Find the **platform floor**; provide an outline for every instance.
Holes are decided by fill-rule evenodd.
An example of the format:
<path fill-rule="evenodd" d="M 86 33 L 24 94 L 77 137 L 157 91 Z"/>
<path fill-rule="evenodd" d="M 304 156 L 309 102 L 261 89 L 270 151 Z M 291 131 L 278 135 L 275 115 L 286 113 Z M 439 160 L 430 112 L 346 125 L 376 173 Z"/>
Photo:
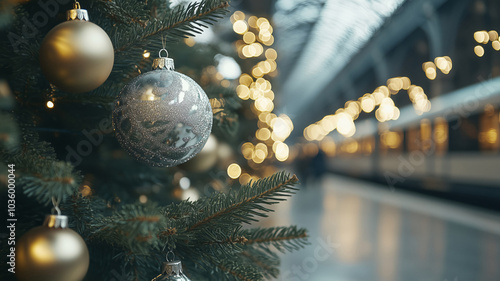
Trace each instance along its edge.
<path fill-rule="evenodd" d="M 314 281 L 469 281 L 500 281 L 500 215 L 460 205 L 429 198 L 398 190 L 390 190 L 382 186 L 376 187 L 371 183 L 334 175 L 327 175 L 321 180 L 303 185 L 301 191 L 286 203 L 277 205 L 276 213 L 261 223 L 265 226 L 295 224 L 309 229 L 311 245 L 300 251 L 284 256 L 282 264 L 282 274 L 278 280 L 297 281 L 301 280 Z"/>

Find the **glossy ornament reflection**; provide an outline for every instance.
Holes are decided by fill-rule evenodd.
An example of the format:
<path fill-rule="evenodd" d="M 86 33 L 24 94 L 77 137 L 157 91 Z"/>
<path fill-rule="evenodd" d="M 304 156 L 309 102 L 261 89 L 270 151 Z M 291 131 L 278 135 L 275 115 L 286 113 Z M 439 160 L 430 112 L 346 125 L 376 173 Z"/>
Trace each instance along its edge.
<path fill-rule="evenodd" d="M 79 4 L 75 4 L 74 9 L 68 11 L 67 16 L 68 21 L 62 23 L 53 28 L 45 37 L 40 48 L 40 64 L 42 72 L 49 82 L 53 84 L 63 91 L 71 93 L 81 93 L 90 91 L 98 87 L 104 83 L 110 74 L 113 67 L 114 59 L 114 51 L 112 43 L 106 32 L 101 28 L 95 24 L 88 21 L 88 14 L 86 10 L 80 8 Z"/>
<path fill-rule="evenodd" d="M 174 71 L 174 64 L 171 58 L 160 57 L 154 60 L 153 65 L 154 70 L 143 74 L 133 79 L 122 91 L 115 101 L 113 113 L 113 126 L 118 140 L 124 149 L 138 161 L 157 167 L 172 167 L 188 161 L 201 151 L 210 134 L 212 126 L 212 110 L 207 96 L 198 84 L 186 75 Z"/>
<path fill-rule="evenodd" d="M 89 253 L 86 244 L 79 234 L 68 228 L 68 217 L 60 215 L 48 215 L 43 225 L 32 229 L 23 235 L 16 243 L 16 276 L 18 281 L 79 281 L 83 279 L 87 272 L 89 264 Z"/>

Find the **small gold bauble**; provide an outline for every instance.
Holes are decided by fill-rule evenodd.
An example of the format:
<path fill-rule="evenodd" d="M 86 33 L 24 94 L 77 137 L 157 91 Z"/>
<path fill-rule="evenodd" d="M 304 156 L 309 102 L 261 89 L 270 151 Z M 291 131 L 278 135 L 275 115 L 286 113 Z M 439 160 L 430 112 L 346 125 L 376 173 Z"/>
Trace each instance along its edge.
<path fill-rule="evenodd" d="M 48 215 L 46 220 L 43 226 L 37 227 L 30 230 L 19 239 L 16 244 L 16 276 L 18 281 L 81 281 L 85 277 L 89 264 L 89 253 L 86 244 L 79 234 L 67 227 L 67 216 Z"/>
<path fill-rule="evenodd" d="M 41 44 L 40 53 L 40 63 L 42 71 L 47 80 L 63 91 L 74 93 L 81 93 L 90 91 L 98 87 L 104 83 L 111 72 L 114 61 L 114 51 L 112 43 L 105 31 L 95 24 L 84 20 L 71 20 L 62 23 L 53 28 L 46 36 Z"/>
<path fill-rule="evenodd" d="M 214 135 L 210 135 L 205 145 L 201 151 L 193 158 L 187 162 L 179 166 L 183 169 L 190 172 L 195 172 L 197 173 L 202 172 L 206 172 L 214 166 L 218 159 L 217 155 L 218 141 Z"/>

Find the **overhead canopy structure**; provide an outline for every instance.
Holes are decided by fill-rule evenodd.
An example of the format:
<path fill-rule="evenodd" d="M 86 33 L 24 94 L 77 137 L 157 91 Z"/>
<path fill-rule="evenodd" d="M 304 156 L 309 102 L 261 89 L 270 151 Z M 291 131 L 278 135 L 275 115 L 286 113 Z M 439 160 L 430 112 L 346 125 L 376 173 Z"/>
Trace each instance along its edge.
<path fill-rule="evenodd" d="M 277 43 L 280 50 L 280 99 L 278 112 L 288 114 L 293 120 L 302 115 L 304 108 L 312 102 L 349 62 L 353 57 L 370 39 L 383 24 L 406 0 L 357 0 L 353 1 L 335 0 L 315 0 L 311 1 L 277 0 L 274 18 L 277 28 Z"/>

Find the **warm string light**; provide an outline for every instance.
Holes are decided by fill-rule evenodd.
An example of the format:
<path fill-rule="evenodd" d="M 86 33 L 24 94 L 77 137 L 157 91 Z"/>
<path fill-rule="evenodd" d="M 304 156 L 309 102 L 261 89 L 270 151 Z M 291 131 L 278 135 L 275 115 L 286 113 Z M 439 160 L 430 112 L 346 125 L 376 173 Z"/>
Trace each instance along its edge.
<path fill-rule="evenodd" d="M 275 108 L 274 101 L 275 95 L 272 89 L 272 84 L 268 77 L 276 77 L 278 73 L 276 60 L 278 56 L 277 51 L 272 48 L 274 41 L 273 28 L 268 19 L 263 17 L 247 16 L 242 11 L 236 11 L 230 18 L 235 33 L 241 35 L 241 39 L 234 42 L 240 59 L 255 59 L 259 60 L 247 73 L 243 73 L 239 78 L 239 84 L 236 89 L 237 94 L 240 99 L 254 101 L 251 110 L 258 118 L 257 124 L 258 128 L 255 134 L 256 141 L 244 143 L 241 147 L 241 151 L 251 169 L 260 169 L 264 174 L 271 174 L 275 172 L 273 167 L 262 165 L 266 161 L 286 161 L 290 156 L 290 148 L 284 143 L 293 130 L 293 124 L 290 118 L 285 115 L 278 116 L 272 112 Z M 259 179 L 241 170 L 240 166 L 234 163 L 229 166 L 227 171 L 230 178 L 239 180 L 241 185 Z"/>
<path fill-rule="evenodd" d="M 54 108 L 55 105 L 54 104 L 52 101 L 47 101 L 46 106 L 48 106 L 46 107 L 50 109 Z"/>
<path fill-rule="evenodd" d="M 234 163 L 233 163 L 228 166 L 227 171 L 228 176 L 233 179 L 237 179 L 241 174 L 242 171 L 240 166 L 238 164 Z"/>
<path fill-rule="evenodd" d="M 273 28 L 268 19 L 261 17 L 251 16 L 247 17 L 242 11 L 236 11 L 230 18 L 233 25 L 233 30 L 238 34 L 242 35 L 242 39 L 235 42 L 236 48 L 241 59 L 262 58 L 262 60 L 255 64 L 251 69 L 249 74 L 243 73 L 239 79 L 239 84 L 236 89 L 238 96 L 243 100 L 254 100 L 252 110 L 258 118 L 258 129 L 255 134 L 258 143 L 254 144 L 250 142 L 243 144 L 241 148 L 242 155 L 249 161 L 249 164 L 261 164 L 267 159 L 275 159 L 279 161 L 286 161 L 289 156 L 289 147 L 284 143 L 291 133 L 293 129 L 293 124 L 290 118 L 285 115 L 276 116 L 272 111 L 274 110 L 274 99 L 275 95 L 272 89 L 272 84 L 265 76 L 273 77 L 277 75 L 277 64 L 276 62 L 278 55 L 277 51 L 271 47 L 274 43 Z M 248 178 L 245 172 L 238 176 Z"/>
<path fill-rule="evenodd" d="M 356 127 L 354 122 L 362 112 L 369 113 L 375 110 L 375 116 L 379 122 L 385 122 L 391 120 L 397 120 L 400 115 L 400 110 L 395 104 L 391 96 L 398 94 L 402 90 L 406 90 L 412 102 L 417 114 L 420 115 L 430 110 L 431 104 L 426 95 L 421 87 L 411 84 L 411 80 L 407 77 L 395 77 L 387 80 L 387 84 L 376 88 L 374 92 L 365 94 L 356 101 L 350 101 L 346 102 L 344 107 L 337 110 L 334 114 L 325 116 L 322 120 L 308 126 L 304 129 L 303 136 L 308 141 L 322 141 L 327 135 L 336 130 L 345 137 L 350 137 L 354 135 L 356 131 Z M 451 71 L 451 60 L 448 56 L 435 59 L 436 65 L 443 73 Z"/>
<path fill-rule="evenodd" d="M 334 155 L 336 149 L 335 144 L 332 139 L 328 139 L 323 149 L 323 143 L 327 135 L 336 130 L 342 135 L 347 138 L 353 136 L 357 130 L 354 122 L 362 112 L 369 113 L 375 111 L 375 116 L 378 122 L 385 122 L 391 120 L 397 120 L 400 115 L 400 111 L 390 96 L 398 94 L 402 90 L 406 90 L 415 110 L 419 116 L 431 109 L 431 103 L 428 98 L 423 89 L 419 86 L 411 84 L 411 80 L 407 77 L 395 77 L 387 80 L 387 85 L 380 86 L 372 93 L 368 93 L 364 95 L 356 101 L 350 101 L 346 102 L 344 107 L 337 110 L 334 114 L 325 116 L 322 120 L 308 126 L 304 129 L 303 136 L 308 141 L 321 141 L 322 145 L 322 150 L 328 155 Z M 428 79 L 433 80 L 436 78 L 438 69 L 445 75 L 449 74 L 453 66 L 450 56 L 443 56 L 422 64 L 422 68 Z M 500 42 L 498 42 L 498 35 L 494 30 L 489 33 L 485 32 L 476 33 L 474 37 L 478 42 L 485 44 L 491 39 L 496 41 L 500 50 Z M 341 151 L 349 153 L 353 151 L 358 151 L 359 146 L 357 142 L 344 143 L 340 148 Z M 396 146 L 398 142 L 397 137 L 393 134 L 388 134 L 382 139 L 387 140 L 387 146 L 391 148 Z M 477 52 L 482 56 L 484 53 L 484 49 L 483 53 Z M 482 46 L 476 46 L 482 49 Z"/>
<path fill-rule="evenodd" d="M 450 57 L 446 56 L 442 57 L 436 57 L 433 62 L 429 61 L 422 64 L 422 68 L 426 75 L 428 79 L 433 80 L 436 78 L 437 74 L 437 69 L 439 69 L 442 73 L 446 75 L 449 74 L 452 68 L 452 61 Z"/>
<path fill-rule="evenodd" d="M 481 31 L 476 31 L 473 36 L 475 41 L 479 44 L 487 45 L 490 41 L 491 42 L 493 50 L 500 51 L 500 40 L 498 32 L 494 30 L 488 31 L 483 30 Z M 476 45 L 474 48 L 474 53 L 479 57 L 483 57 L 485 53 L 485 51 L 484 47 L 480 45 Z"/>
<path fill-rule="evenodd" d="M 341 134 L 346 137 L 354 136 L 355 130 L 354 121 L 362 111 L 366 113 L 372 112 L 378 104 L 379 108 L 375 112 L 376 119 L 380 122 L 398 119 L 400 113 L 398 108 L 394 105 L 394 101 L 390 97 L 391 94 L 396 94 L 402 89 L 407 90 L 410 99 L 417 114 L 421 115 L 431 109 L 431 103 L 421 87 L 412 85 L 408 77 L 396 77 L 388 80 L 387 87 L 381 86 L 371 94 L 366 94 L 357 101 L 350 101 L 346 103 L 346 107 L 338 110 L 335 114 L 326 116 L 320 121 L 310 125 L 304 129 L 304 136 L 307 141 L 322 141 L 328 134 L 336 129 Z M 447 55 L 442 57 L 436 57 L 433 62 L 429 61 L 422 64 L 422 68 L 428 79 L 433 80 L 437 78 L 437 68 L 445 75 L 449 74 L 453 66 L 451 58 Z M 497 31 L 493 30 L 488 32 L 483 30 L 474 33 L 474 38 L 477 43 L 482 44 L 487 44 L 491 42 L 492 48 L 497 51 L 500 51 L 500 37 Z M 388 132 L 383 138 L 387 143 L 387 147 L 396 147 L 398 144 L 399 136 L 392 132 Z M 474 49 L 475 54 L 479 57 L 483 57 L 485 53 L 484 47 L 478 44 Z M 350 143 L 340 150 L 353 151 L 354 143 Z M 330 148 L 333 140 L 328 140 Z M 328 151 L 332 154 L 331 150 L 325 148 L 324 151 Z M 386 89 L 390 89 L 388 94 Z"/>

